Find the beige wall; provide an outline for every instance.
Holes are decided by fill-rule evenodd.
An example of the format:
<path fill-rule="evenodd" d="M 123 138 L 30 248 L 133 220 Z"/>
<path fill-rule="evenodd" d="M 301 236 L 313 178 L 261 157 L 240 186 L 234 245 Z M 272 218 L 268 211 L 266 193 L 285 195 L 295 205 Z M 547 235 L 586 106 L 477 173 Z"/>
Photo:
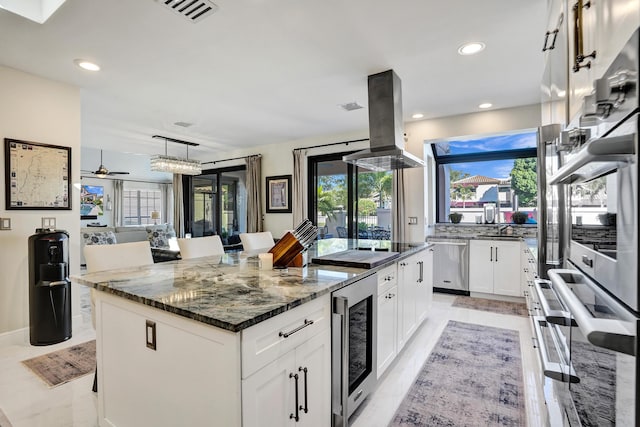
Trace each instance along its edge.
<path fill-rule="evenodd" d="M 0 176 L 0 217 L 11 219 L 12 230 L 0 230 L 0 338 L 8 336 L 10 331 L 25 331 L 29 324 L 28 289 L 28 247 L 27 240 L 41 225 L 41 217 L 55 217 L 57 228 L 70 231 L 70 246 L 71 274 L 77 274 L 79 254 L 79 190 L 74 185 L 71 197 L 73 210 L 57 211 L 48 210 L 25 211 L 5 210 L 4 138 L 10 138 L 71 147 L 72 161 L 72 183 L 80 183 L 80 93 L 78 88 L 44 79 L 15 70 L 0 66 L 0 138 L 2 142 L 2 172 Z M 73 288 L 73 315 L 79 314 L 79 303 L 78 292 Z M 28 341 L 28 333 L 23 336 Z"/>

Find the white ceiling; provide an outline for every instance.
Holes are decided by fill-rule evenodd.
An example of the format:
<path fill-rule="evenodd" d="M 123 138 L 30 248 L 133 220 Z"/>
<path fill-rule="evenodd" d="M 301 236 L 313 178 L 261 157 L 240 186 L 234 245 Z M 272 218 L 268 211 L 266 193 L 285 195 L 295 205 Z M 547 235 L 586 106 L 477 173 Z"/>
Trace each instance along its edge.
<path fill-rule="evenodd" d="M 154 154 L 164 151 L 164 142 L 150 137 L 159 134 L 202 144 L 188 153 L 204 161 L 221 156 L 220 151 L 366 129 L 368 125 L 367 104 L 367 75 L 393 68 L 401 80 L 405 121 L 419 111 L 429 118 L 475 112 L 479 103 L 491 101 L 496 109 L 537 103 L 543 63 L 541 49 L 545 28 L 546 1 L 522 0 L 396 0 L 328 0 L 317 2 L 298 0 L 214 0 L 220 10 L 195 24 L 169 11 L 158 0 L 68 0 L 42 25 L 0 9 L 0 64 L 82 88 L 82 146 L 118 151 Z M 457 54 L 459 45 L 476 39 L 486 43 L 486 49 L 478 55 L 464 57 Z M 94 74 L 80 69 L 72 61 L 77 58 L 91 59 L 103 68 Z M 366 108 L 347 113 L 338 105 L 355 101 Z M 184 147 L 169 143 L 169 154 L 184 155 Z M 187 129 L 173 124 L 180 121 L 195 124 Z"/>

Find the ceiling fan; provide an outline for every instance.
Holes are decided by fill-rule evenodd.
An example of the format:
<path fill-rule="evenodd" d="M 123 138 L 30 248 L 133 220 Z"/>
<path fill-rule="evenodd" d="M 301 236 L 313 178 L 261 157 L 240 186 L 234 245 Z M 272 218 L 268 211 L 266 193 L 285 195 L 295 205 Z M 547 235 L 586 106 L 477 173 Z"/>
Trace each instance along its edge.
<path fill-rule="evenodd" d="M 100 150 L 100 164 L 99 168 L 95 171 L 82 171 L 85 172 L 90 173 L 95 176 L 99 178 L 104 178 L 108 176 L 117 175 L 124 175 L 129 174 L 129 172 L 115 171 L 110 171 L 106 168 L 104 166 L 102 160 L 102 156 L 103 152 L 104 151 Z"/>

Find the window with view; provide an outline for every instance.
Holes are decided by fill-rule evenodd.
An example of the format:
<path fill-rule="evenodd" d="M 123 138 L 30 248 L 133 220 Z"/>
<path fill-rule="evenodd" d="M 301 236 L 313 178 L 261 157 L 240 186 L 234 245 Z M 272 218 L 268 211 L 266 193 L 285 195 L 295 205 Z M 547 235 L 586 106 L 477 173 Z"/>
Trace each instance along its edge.
<path fill-rule="evenodd" d="M 158 184 L 158 188 L 142 188 L 133 186 L 127 187 L 123 190 L 123 222 L 125 226 L 134 225 L 148 225 L 165 222 L 165 220 L 162 216 L 162 193 Z M 152 218 L 157 215 L 161 217 L 158 218 Z M 156 211 L 158 214 L 151 214 Z"/>
<path fill-rule="evenodd" d="M 454 213 L 458 213 L 459 223 L 485 223 L 484 210 L 486 204 L 494 204 L 498 216 L 495 222 L 506 223 L 514 222 L 512 216 L 515 211 L 525 212 L 528 223 L 537 223 L 537 160 L 536 155 L 537 133 L 534 129 L 504 134 L 462 137 L 433 141 L 431 143 L 437 167 L 437 222 L 457 222 Z"/>

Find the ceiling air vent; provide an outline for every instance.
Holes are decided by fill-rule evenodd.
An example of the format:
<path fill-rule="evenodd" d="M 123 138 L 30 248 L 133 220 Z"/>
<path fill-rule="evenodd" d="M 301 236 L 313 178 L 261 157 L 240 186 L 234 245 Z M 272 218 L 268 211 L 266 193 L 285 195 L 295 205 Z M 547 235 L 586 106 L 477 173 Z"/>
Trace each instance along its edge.
<path fill-rule="evenodd" d="M 219 7 L 211 1 L 205 0 L 157 0 L 172 11 L 195 23 L 201 20 L 217 11 Z"/>
<path fill-rule="evenodd" d="M 349 103 L 341 104 L 340 107 L 347 111 L 351 111 L 363 108 L 363 107 L 356 102 L 351 102 Z"/>

